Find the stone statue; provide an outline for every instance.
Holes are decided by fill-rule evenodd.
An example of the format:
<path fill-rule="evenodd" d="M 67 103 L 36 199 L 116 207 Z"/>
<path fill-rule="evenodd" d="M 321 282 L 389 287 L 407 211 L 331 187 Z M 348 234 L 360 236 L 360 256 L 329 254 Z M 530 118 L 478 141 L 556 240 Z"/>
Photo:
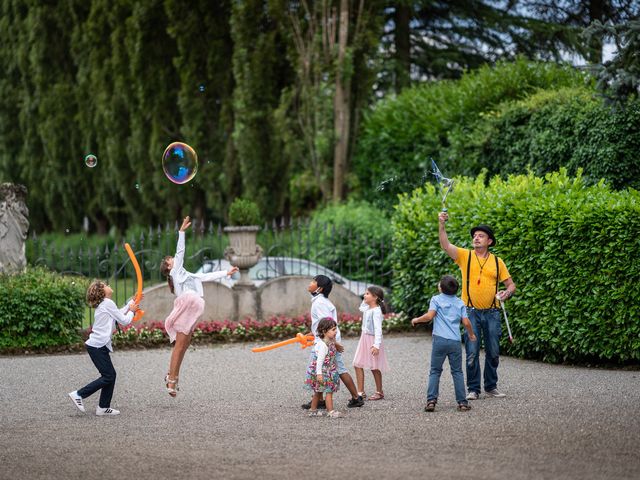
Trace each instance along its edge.
<path fill-rule="evenodd" d="M 26 205 L 27 190 L 25 186 L 7 183 L 2 183 L 0 187 L 0 273 L 12 273 L 23 272 L 26 267 L 25 244 L 29 227 L 28 216 L 28 209 Z"/>

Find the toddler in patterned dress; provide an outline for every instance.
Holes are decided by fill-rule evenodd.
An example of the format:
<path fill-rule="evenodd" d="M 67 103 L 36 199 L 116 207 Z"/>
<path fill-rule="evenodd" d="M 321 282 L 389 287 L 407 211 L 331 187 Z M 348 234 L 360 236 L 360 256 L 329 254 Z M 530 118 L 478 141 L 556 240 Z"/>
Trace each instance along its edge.
<path fill-rule="evenodd" d="M 339 390 L 340 378 L 338 372 L 336 362 L 336 354 L 335 339 L 337 332 L 337 323 L 331 318 L 324 318 L 319 323 L 317 329 L 317 334 L 320 340 L 315 343 L 311 362 L 307 368 L 305 382 L 305 388 L 314 392 L 309 412 L 309 416 L 322 416 L 322 411 L 318 411 L 318 404 L 324 392 L 326 408 L 329 417 L 342 417 L 341 413 L 333 409 L 333 393 Z"/>

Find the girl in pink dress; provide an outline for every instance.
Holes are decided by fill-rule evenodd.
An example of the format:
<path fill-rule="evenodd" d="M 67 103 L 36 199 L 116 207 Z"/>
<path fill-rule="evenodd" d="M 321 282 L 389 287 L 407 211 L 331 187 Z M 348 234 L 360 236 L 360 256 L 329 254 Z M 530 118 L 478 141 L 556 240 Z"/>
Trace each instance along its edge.
<path fill-rule="evenodd" d="M 161 274 L 166 277 L 171 291 L 176 295 L 173 309 L 165 321 L 165 329 L 170 338 L 170 343 L 175 342 L 170 361 L 169 371 L 165 378 L 165 385 L 170 396 L 176 397 L 178 389 L 178 380 L 181 363 L 190 344 L 192 333 L 198 319 L 204 311 L 204 305 L 202 281 L 214 280 L 235 273 L 239 267 L 233 267 L 226 272 L 220 271 L 203 274 L 194 274 L 189 272 L 184 268 L 185 240 L 185 232 L 191 224 L 189 215 L 184 219 L 179 231 L 176 253 L 174 257 L 168 256 L 162 260 L 160 268 Z"/>
<path fill-rule="evenodd" d="M 364 369 L 371 369 L 376 387 L 376 393 L 367 399 L 372 401 L 384 399 L 382 383 L 382 373 L 389 370 L 385 351 L 382 339 L 382 328 L 383 314 L 387 312 L 384 303 L 384 292 L 379 286 L 369 286 L 365 293 L 359 310 L 363 312 L 362 323 L 362 331 L 353 362 L 355 369 L 358 394 L 365 398 L 364 387 Z"/>

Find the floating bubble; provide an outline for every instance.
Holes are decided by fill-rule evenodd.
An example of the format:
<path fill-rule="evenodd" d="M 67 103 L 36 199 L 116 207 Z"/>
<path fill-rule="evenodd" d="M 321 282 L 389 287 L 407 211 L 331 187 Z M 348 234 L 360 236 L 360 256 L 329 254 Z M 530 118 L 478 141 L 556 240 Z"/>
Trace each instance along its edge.
<path fill-rule="evenodd" d="M 205 90 L 205 86 L 204 84 L 200 84 L 199 86 L 199 90 L 200 92 L 204 92 Z"/>
<path fill-rule="evenodd" d="M 140 187 L 139 183 L 137 183 L 136 182 L 135 187 L 138 191 L 140 188 Z"/>
<path fill-rule="evenodd" d="M 87 167 L 94 168 L 97 164 L 97 158 L 96 156 L 92 154 L 88 154 L 85 158 L 84 160 Z"/>
<path fill-rule="evenodd" d="M 198 169 L 198 159 L 195 150 L 187 144 L 180 142 L 173 142 L 165 150 L 162 159 L 162 165 L 165 174 L 170 181 L 176 184 L 185 184 L 194 178 Z"/>

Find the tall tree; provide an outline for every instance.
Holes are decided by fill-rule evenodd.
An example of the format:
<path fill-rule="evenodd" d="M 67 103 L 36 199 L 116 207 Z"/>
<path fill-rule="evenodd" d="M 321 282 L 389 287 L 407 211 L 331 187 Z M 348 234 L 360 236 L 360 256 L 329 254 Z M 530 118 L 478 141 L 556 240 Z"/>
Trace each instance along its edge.
<path fill-rule="evenodd" d="M 369 99 L 371 80 L 373 73 L 367 61 L 380 34 L 380 2 L 356 2 L 324 0 L 320 2 L 309 2 L 304 0 L 291 6 L 289 13 L 294 48 L 291 55 L 296 68 L 296 85 L 293 97 L 293 110 L 298 119 L 298 127 L 304 139 L 306 156 L 310 158 L 313 172 L 325 200 L 339 201 L 344 198 L 353 139 L 358 123 L 358 110 L 362 108 L 365 99 Z"/>
<path fill-rule="evenodd" d="M 233 144 L 233 91 L 234 85 L 232 63 L 233 46 L 231 36 L 231 1 L 227 0 L 166 0 L 165 5 L 168 17 L 181 19 L 178 23 L 171 22 L 168 27 L 169 35 L 176 41 L 177 51 L 173 61 L 179 82 L 177 104 L 181 117 L 180 132 L 182 137 L 190 142 L 197 150 L 201 166 L 197 177 L 192 181 L 197 188 L 196 208 L 193 214 L 198 218 L 208 217 L 220 221 L 224 212 L 232 199 L 242 193 L 241 177 L 235 148 Z"/>
<path fill-rule="evenodd" d="M 233 59 L 233 69 L 236 86 L 234 93 L 234 141 L 238 154 L 244 194 L 258 203 L 264 215 L 273 218 L 282 212 L 286 201 L 288 180 L 290 175 L 288 158 L 283 153 L 282 136 L 276 131 L 274 117 L 279 103 L 281 91 L 290 85 L 292 76 L 289 64 L 285 55 L 286 47 L 281 31 L 285 4 L 280 0 L 248 0 L 241 2 L 233 2 L 231 22 L 234 46 Z"/>
<path fill-rule="evenodd" d="M 596 22 L 603 24 L 619 24 L 636 17 L 640 14 L 640 3 L 636 0 L 562 0 L 552 1 L 530 0 L 522 0 L 522 6 L 545 21 L 568 28 L 576 28 L 581 30 Z M 578 53 L 592 63 L 601 63 L 603 56 L 603 45 L 605 41 L 606 31 L 594 31 L 585 46 L 582 42 L 581 36 L 576 38 L 572 50 Z"/>
<path fill-rule="evenodd" d="M 612 39 L 616 46 L 613 58 L 603 63 L 599 63 L 592 66 L 598 80 L 597 87 L 609 101 L 618 105 L 625 105 L 628 99 L 640 95 L 640 55 L 640 20 L 632 20 L 620 25 L 604 25 L 599 22 L 595 22 L 584 32 L 587 40 L 595 36 L 599 38 L 607 37 Z"/>

